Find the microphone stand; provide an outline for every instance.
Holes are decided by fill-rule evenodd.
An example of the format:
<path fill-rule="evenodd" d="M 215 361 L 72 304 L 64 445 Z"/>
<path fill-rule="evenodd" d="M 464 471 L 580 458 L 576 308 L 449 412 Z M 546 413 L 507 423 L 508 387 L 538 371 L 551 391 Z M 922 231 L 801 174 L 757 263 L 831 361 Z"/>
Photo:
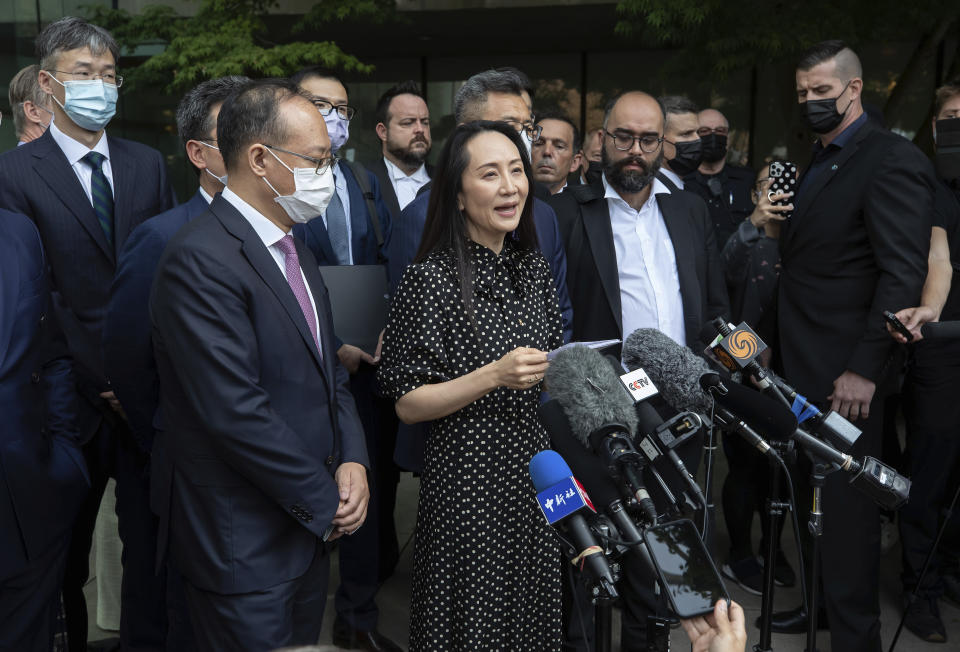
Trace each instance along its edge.
<path fill-rule="evenodd" d="M 781 465 L 776 459 L 768 458 L 770 467 L 769 476 L 769 493 L 767 501 L 767 519 L 768 527 L 766 553 L 766 560 L 764 564 L 762 603 L 760 619 L 760 642 L 753 647 L 754 652 L 772 652 L 772 621 L 775 584 L 775 563 L 777 544 L 776 534 L 779 530 L 780 519 L 791 506 L 789 502 L 785 503 L 780 501 Z M 783 455 L 789 452 L 790 447 L 789 443 L 779 442 L 771 442 L 776 449 Z"/>
<path fill-rule="evenodd" d="M 817 620 L 819 605 L 819 583 L 818 579 L 820 563 L 819 556 L 820 540 L 822 535 L 823 521 L 822 489 L 825 484 L 829 466 L 815 459 L 810 478 L 813 489 L 813 500 L 808 527 L 812 539 L 810 567 L 810 590 L 808 598 L 808 624 L 806 652 L 816 652 Z"/>

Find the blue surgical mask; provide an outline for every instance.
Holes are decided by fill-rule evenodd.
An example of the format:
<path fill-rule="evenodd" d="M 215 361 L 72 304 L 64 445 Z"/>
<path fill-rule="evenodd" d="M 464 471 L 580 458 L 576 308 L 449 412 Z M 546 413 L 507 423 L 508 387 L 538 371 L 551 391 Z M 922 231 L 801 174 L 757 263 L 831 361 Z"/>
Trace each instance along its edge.
<path fill-rule="evenodd" d="M 62 83 L 51 74 L 50 78 L 63 86 L 65 90 L 65 99 L 62 105 L 54 95 L 54 99 L 77 126 L 90 131 L 99 131 L 105 127 L 116 113 L 116 104 L 118 96 L 118 91 L 116 85 L 106 84 L 101 80 L 70 80 Z"/>
<path fill-rule="evenodd" d="M 335 110 L 331 110 L 329 115 L 323 116 L 327 127 L 328 133 L 331 143 L 331 153 L 337 153 L 349 138 L 349 121 L 340 118 Z"/>

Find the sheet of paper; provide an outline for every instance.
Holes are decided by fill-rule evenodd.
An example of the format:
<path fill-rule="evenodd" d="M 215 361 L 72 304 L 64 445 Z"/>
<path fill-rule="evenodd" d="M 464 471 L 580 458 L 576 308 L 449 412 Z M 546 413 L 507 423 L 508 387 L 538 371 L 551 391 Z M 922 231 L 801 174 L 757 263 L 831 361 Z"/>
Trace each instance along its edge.
<path fill-rule="evenodd" d="M 585 346 L 594 349 L 604 349 L 621 343 L 622 340 L 616 339 L 611 340 L 593 341 L 586 342 L 582 341 L 571 342 L 547 353 L 548 360 L 552 360 L 561 351 L 576 346 Z"/>

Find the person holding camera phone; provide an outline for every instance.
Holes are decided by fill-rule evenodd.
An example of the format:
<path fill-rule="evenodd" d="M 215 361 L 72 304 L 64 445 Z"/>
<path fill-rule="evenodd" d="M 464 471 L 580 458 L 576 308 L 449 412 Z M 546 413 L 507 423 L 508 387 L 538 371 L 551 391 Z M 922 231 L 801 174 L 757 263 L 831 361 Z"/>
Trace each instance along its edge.
<path fill-rule="evenodd" d="M 680 621 L 691 642 L 693 652 L 743 652 L 746 647 L 745 615 L 742 607 L 734 601 L 730 601 L 729 608 L 726 600 L 722 599 L 716 602 L 713 614 Z"/>

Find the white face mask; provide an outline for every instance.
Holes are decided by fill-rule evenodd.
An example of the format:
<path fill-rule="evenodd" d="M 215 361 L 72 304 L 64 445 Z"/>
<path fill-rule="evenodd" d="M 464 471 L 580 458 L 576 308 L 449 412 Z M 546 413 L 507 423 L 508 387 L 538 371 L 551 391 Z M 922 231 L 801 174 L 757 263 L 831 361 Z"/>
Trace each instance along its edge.
<path fill-rule="evenodd" d="M 293 222 L 303 224 L 317 217 L 325 211 L 336 190 L 332 166 L 328 166 L 322 173 L 316 174 L 315 167 L 292 169 L 288 166 L 268 148 L 269 152 L 288 170 L 294 175 L 295 189 L 293 195 L 281 195 L 264 176 L 264 180 L 277 196 L 274 200 L 281 206 Z"/>
<path fill-rule="evenodd" d="M 228 174 L 225 173 L 224 175 L 220 176 L 215 175 L 209 168 L 205 168 L 205 171 L 211 176 L 226 187 L 228 178 Z M 211 145 L 201 140 L 195 141 L 209 148 L 219 151 L 219 147 Z"/>

